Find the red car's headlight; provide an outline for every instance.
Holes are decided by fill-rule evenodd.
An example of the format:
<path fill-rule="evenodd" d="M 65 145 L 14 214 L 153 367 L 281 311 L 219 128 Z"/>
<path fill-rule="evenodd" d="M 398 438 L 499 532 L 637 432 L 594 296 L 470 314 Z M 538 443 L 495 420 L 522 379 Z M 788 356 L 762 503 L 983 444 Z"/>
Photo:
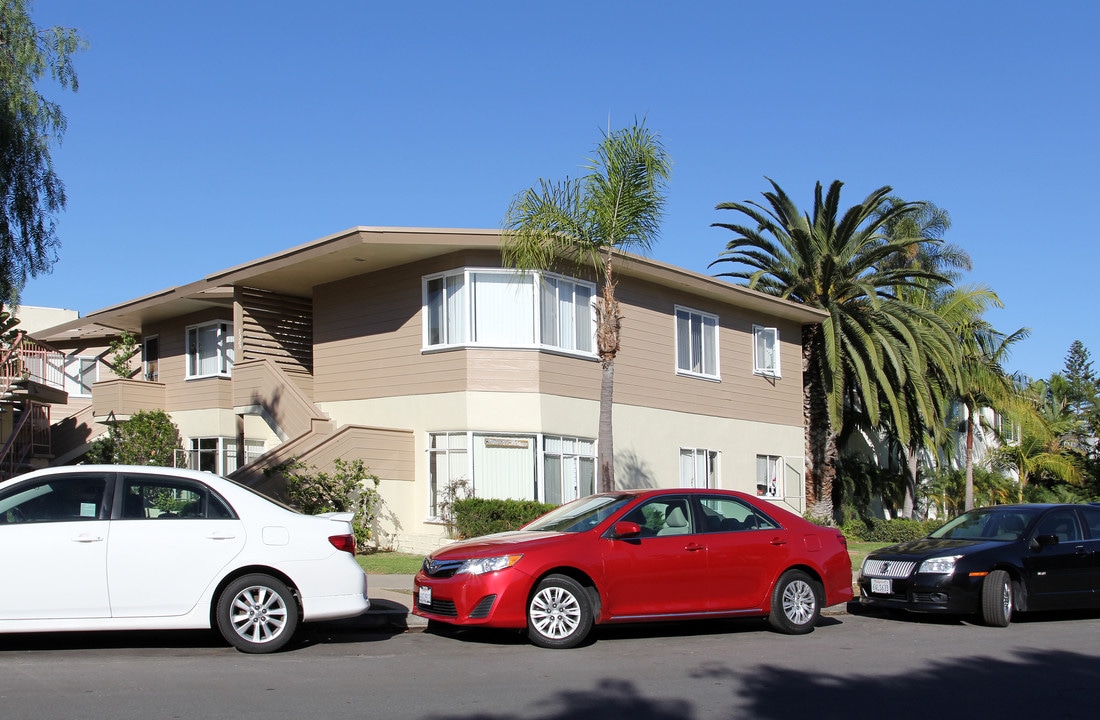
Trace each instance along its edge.
<path fill-rule="evenodd" d="M 455 574 L 468 574 L 475 575 L 502 570 L 511 567 L 517 563 L 523 556 L 522 554 L 515 554 L 511 555 L 485 558 L 477 558 L 465 560 L 461 566 L 456 570 Z"/>

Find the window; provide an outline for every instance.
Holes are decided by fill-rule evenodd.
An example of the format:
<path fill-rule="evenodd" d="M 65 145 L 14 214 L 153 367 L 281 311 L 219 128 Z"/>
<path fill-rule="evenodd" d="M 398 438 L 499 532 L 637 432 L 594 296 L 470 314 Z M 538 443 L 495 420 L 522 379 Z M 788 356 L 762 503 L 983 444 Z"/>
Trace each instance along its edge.
<path fill-rule="evenodd" d="M 705 497 L 700 499 L 700 504 L 706 532 L 728 532 L 779 528 L 778 524 L 763 514 L 741 501 L 733 498 Z"/>
<path fill-rule="evenodd" d="M 66 356 L 64 369 L 65 389 L 70 396 L 87 397 L 92 395 L 92 386 L 98 379 L 98 363 L 96 357 L 74 356 Z"/>
<path fill-rule="evenodd" d="M 593 286 L 587 284 L 545 275 L 542 280 L 541 321 L 541 343 L 546 346 L 586 353 L 593 352 L 594 322 L 592 310 Z"/>
<path fill-rule="evenodd" d="M 718 462 L 719 452 L 712 450 L 689 448 L 680 448 L 680 486 L 688 488 L 712 488 L 717 487 L 718 473 Z"/>
<path fill-rule="evenodd" d="M 0 496 L 0 524 L 107 520 L 111 511 L 104 499 L 110 475 L 86 473 L 88 474 L 56 475 L 41 479 L 35 482 L 18 484 L 7 487 Z"/>
<path fill-rule="evenodd" d="M 234 340 L 232 324 L 225 322 L 213 322 L 187 328 L 186 334 L 187 352 L 187 378 L 195 378 L 215 376 L 229 376 L 234 360 Z"/>
<path fill-rule="evenodd" d="M 157 382 L 159 378 L 159 336 L 152 336 L 145 339 L 143 343 L 143 368 L 145 380 L 151 382 Z"/>
<path fill-rule="evenodd" d="M 429 435 L 429 518 L 438 520 L 444 518 L 444 505 L 449 500 L 448 495 L 453 496 L 463 482 L 469 482 L 470 476 L 467 433 L 458 432 L 454 433 L 437 433 Z"/>
<path fill-rule="evenodd" d="M 562 504 L 594 493 L 596 460 L 595 453 L 595 441 L 585 439 L 556 436 L 544 436 L 543 441 L 543 473 L 544 483 L 543 502 L 554 504 Z"/>
<path fill-rule="evenodd" d="M 777 456 L 763 455 L 757 455 L 757 496 L 776 499 L 783 497 L 783 459 Z"/>
<path fill-rule="evenodd" d="M 677 307 L 675 311 L 676 325 L 676 352 L 677 372 L 715 379 L 719 378 L 718 359 L 718 317 L 684 308 Z"/>
<path fill-rule="evenodd" d="M 226 437 L 190 438 L 188 451 L 177 450 L 177 453 L 184 453 L 187 459 L 181 464 L 188 468 L 225 476 L 239 469 L 237 439 Z M 262 440 L 245 439 L 245 463 L 251 462 L 264 452 L 265 445 Z"/>
<path fill-rule="evenodd" d="M 595 441 L 591 439 L 549 435 L 545 436 L 472 432 L 443 432 L 429 434 L 429 517 L 433 520 L 444 520 L 445 511 L 444 504 L 453 499 L 456 492 L 462 497 L 462 487 L 481 498 L 531 500 L 560 504 L 594 493 L 596 472 Z"/>
<path fill-rule="evenodd" d="M 688 498 L 680 496 L 662 496 L 646 502 L 623 517 L 623 521 L 636 523 L 642 528 L 641 537 L 693 534 L 694 530 Z"/>
<path fill-rule="evenodd" d="M 179 519 L 234 519 L 234 514 L 224 499 L 201 484 L 143 474 L 126 477 L 121 507 L 123 520 L 150 519 L 164 520 Z"/>
<path fill-rule="evenodd" d="M 754 362 L 753 373 L 773 377 L 780 377 L 779 337 L 777 328 L 753 325 L 753 356 Z"/>
<path fill-rule="evenodd" d="M 595 322 L 593 309 L 594 285 L 543 273 L 518 274 L 512 271 L 491 269 L 477 270 L 466 269 L 424 279 L 424 347 L 475 345 L 494 347 L 525 348 L 543 347 L 590 355 L 593 351 Z"/>

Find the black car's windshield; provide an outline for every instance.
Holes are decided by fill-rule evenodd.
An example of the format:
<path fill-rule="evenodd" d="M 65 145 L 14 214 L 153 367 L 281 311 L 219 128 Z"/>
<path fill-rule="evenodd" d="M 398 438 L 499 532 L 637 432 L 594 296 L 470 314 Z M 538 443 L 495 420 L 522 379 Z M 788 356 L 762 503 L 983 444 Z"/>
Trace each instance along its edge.
<path fill-rule="evenodd" d="M 631 495 L 614 494 L 612 495 L 598 495 L 582 498 L 562 506 L 527 525 L 523 530 L 533 531 L 582 532 L 596 526 L 632 499 Z"/>
<path fill-rule="evenodd" d="M 930 534 L 931 538 L 1006 541 L 1015 541 L 1021 539 L 1039 509 L 1014 506 L 985 508 L 964 513 Z"/>

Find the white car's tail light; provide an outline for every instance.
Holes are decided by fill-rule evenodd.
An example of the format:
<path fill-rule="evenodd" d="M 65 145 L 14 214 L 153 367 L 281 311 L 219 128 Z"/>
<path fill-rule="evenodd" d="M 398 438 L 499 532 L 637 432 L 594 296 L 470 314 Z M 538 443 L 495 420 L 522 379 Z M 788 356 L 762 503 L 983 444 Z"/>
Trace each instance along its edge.
<path fill-rule="evenodd" d="M 353 534 L 345 534 L 341 535 L 335 535 L 328 538 L 329 542 L 338 550 L 348 552 L 354 556 L 356 552 L 356 542 Z"/>

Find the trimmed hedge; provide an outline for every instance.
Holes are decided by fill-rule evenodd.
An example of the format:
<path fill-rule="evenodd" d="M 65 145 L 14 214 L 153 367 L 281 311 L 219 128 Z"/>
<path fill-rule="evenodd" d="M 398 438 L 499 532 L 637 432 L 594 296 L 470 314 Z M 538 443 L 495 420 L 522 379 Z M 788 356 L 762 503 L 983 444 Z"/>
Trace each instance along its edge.
<path fill-rule="evenodd" d="M 453 508 L 457 538 L 464 539 L 517 529 L 557 507 L 556 505 L 540 503 L 532 501 L 487 499 L 473 497 L 454 501 Z"/>
<path fill-rule="evenodd" d="M 854 519 L 844 523 L 840 529 L 847 539 L 853 541 L 897 543 L 920 539 L 927 535 L 944 524 L 943 520 L 933 520 L 921 521 L 905 519 L 886 520 L 882 519 Z"/>

